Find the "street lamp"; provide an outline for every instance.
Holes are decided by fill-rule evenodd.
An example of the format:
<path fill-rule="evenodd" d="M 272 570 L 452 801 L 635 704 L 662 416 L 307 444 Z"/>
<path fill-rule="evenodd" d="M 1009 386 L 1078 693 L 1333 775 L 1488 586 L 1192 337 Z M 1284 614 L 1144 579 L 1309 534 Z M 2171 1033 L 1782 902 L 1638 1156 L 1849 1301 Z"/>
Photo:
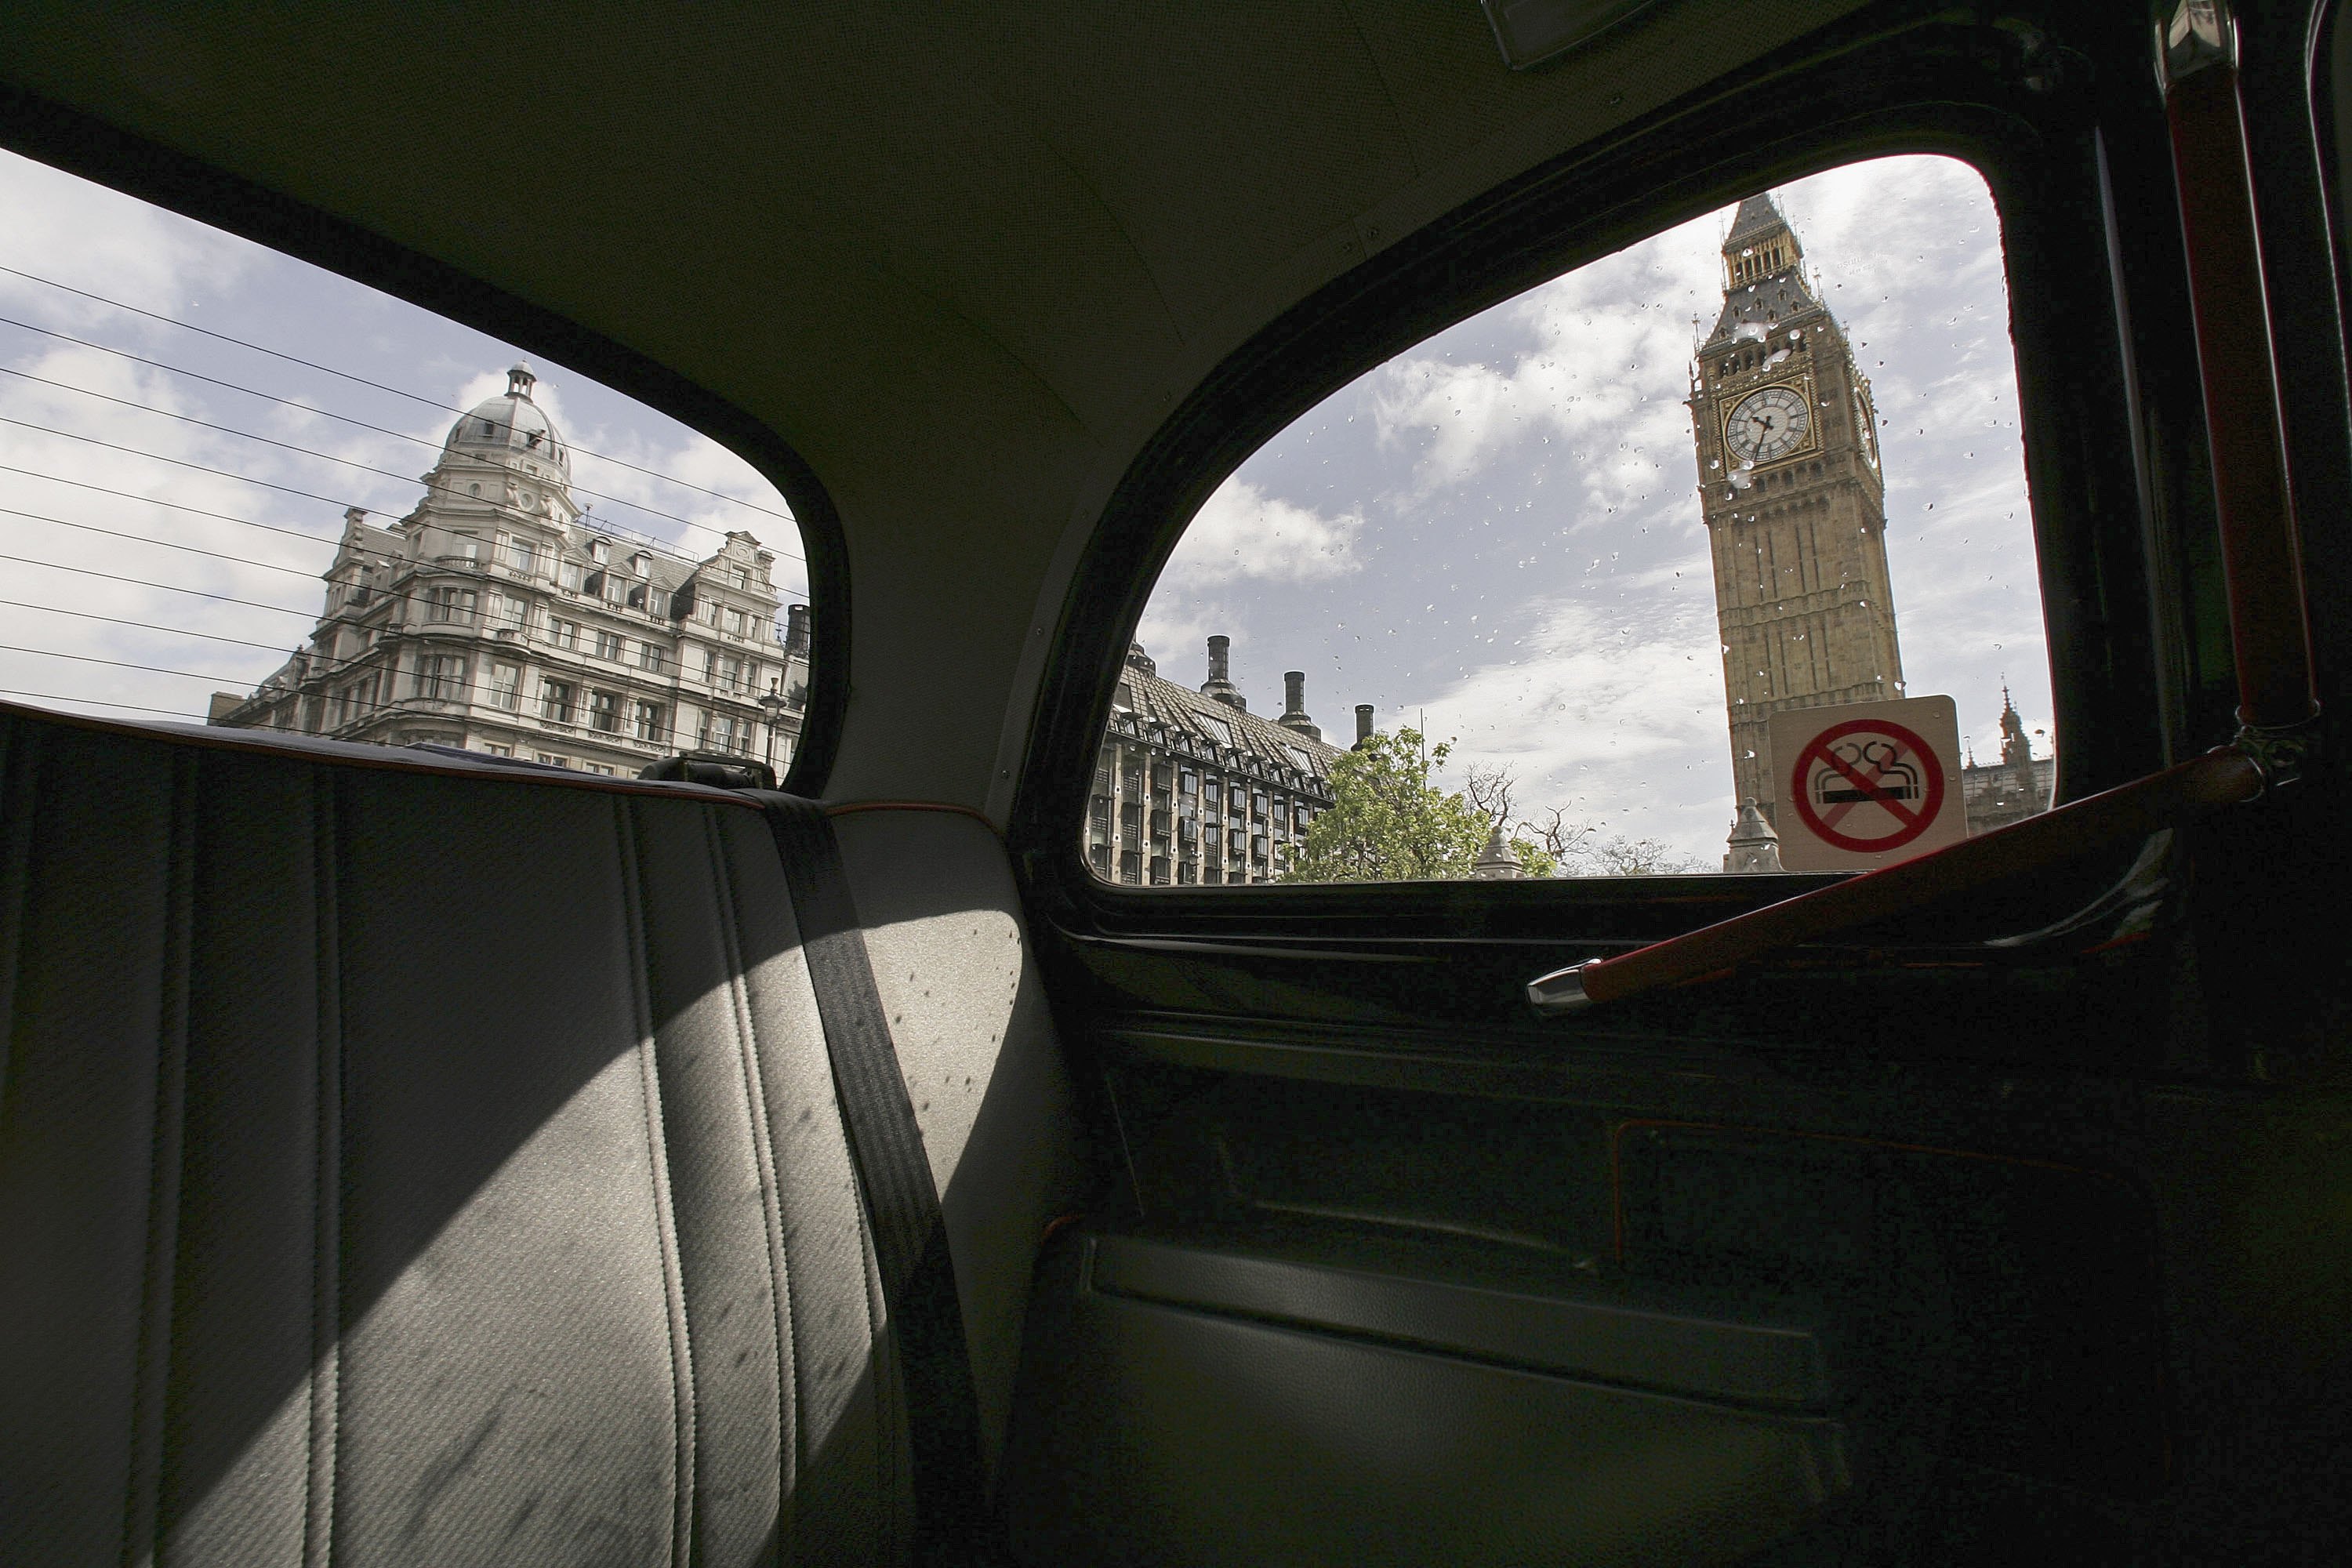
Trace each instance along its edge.
<path fill-rule="evenodd" d="M 780 679 L 772 679 L 770 690 L 757 699 L 758 704 L 765 710 L 767 728 L 765 759 L 771 777 L 774 776 L 773 761 L 774 742 L 778 720 L 788 704 L 779 689 Z"/>

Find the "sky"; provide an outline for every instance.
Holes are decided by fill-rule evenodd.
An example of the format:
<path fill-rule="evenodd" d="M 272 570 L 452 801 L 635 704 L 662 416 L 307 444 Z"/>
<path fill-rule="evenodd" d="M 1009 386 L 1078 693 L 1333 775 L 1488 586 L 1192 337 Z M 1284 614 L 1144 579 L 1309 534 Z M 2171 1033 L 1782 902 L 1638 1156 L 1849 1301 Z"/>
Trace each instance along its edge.
<path fill-rule="evenodd" d="M 406 515 L 457 412 L 505 389 L 507 366 L 528 358 L 541 377 L 533 395 L 574 449 L 574 498 L 622 534 L 645 534 L 699 559 L 730 529 L 748 530 L 778 553 L 776 582 L 789 601 L 806 597 L 803 545 L 782 497 L 750 465 L 694 430 L 561 366 L 339 276 L 10 153 L 0 155 L 0 688 L 20 700 L 113 716 L 203 716 L 212 691 L 250 689 L 306 638 L 324 601 L 321 582 L 347 504 L 367 507 L 380 524 Z M 306 367 L 257 350 L 274 350 L 343 374 Z"/>
<path fill-rule="evenodd" d="M 1718 868 L 1735 810 L 1713 584 L 1687 407 L 1692 352 L 1722 305 L 1721 245 L 1731 206 L 1557 278 L 1436 335 L 1338 391 L 1244 462 L 1195 517 L 1157 584 L 1137 634 L 1166 678 L 1199 684 L 1209 634 L 1233 637 L 1233 675 L 1257 710 L 1280 711 L 1283 670 L 1307 672 L 1307 709 L 1331 741 L 1352 739 L 1355 704 L 1371 702 L 1381 729 L 1410 724 L 1457 748 L 1439 782 L 1459 788 L 1470 765 L 1508 768 L 1519 813 L 1540 819 L 1554 806 L 1599 837 L 1656 838 L 1703 870 Z M 2046 756 L 2053 710 L 2021 448 L 1998 218 L 1981 177 L 1956 160 L 1910 155 L 1813 175 L 1773 192 L 1872 385 L 1881 417 L 1889 561 L 1907 695 L 1950 695 L 1979 761 L 1997 760 L 2003 681 Z"/>
<path fill-rule="evenodd" d="M 1444 331 L 1337 392 L 1241 466 L 1193 520 L 1151 597 L 1138 635 L 1171 679 L 1205 679 L 1205 637 L 1234 637 L 1234 676 L 1259 711 L 1279 711 L 1282 671 L 1307 670 L 1308 710 L 1344 743 L 1357 702 L 1457 744 L 1447 783 L 1475 763 L 1511 769 L 1523 814 L 1558 808 L 1601 837 L 1654 837 L 1712 868 L 1734 815 L 1710 564 L 1699 513 L 1686 395 L 1693 342 L 1719 308 L 1726 208 L 1566 275 Z M 0 160 L 0 690 L 64 708 L 200 717 L 213 690 L 249 690 L 308 636 L 345 505 L 404 516 L 457 411 L 503 389 L 507 365 L 530 357 L 541 402 L 575 450 L 575 495 L 609 523 L 704 555 L 726 528 L 747 528 L 775 551 L 787 599 L 805 596 L 802 546 L 781 498 L 750 466 L 694 430 L 539 357 L 329 272 L 4 152 Z M 1776 191 L 1875 391 L 1882 426 L 1893 585 L 1909 694 L 1950 694 L 1979 758 L 1993 755 L 2004 679 L 2032 731 L 2051 728 L 2047 668 L 2021 450 L 1997 215 L 1980 177 L 1953 160 L 1906 156 L 1833 170 Z"/>

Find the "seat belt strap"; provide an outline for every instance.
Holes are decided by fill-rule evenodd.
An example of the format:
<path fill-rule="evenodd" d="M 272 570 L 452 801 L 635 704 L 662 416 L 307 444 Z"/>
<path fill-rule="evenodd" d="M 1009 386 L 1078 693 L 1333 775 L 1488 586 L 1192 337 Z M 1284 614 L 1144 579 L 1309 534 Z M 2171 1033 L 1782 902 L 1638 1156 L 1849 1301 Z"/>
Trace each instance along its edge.
<path fill-rule="evenodd" d="M 977 1407 L 961 1308 L 937 1188 L 876 982 L 832 824 L 815 803 L 776 792 L 745 791 L 761 805 L 777 845 L 815 995 L 839 1103 L 874 1241 L 886 1310 L 898 1349 L 914 1467 L 917 1562 L 928 1565 L 990 1560 Z"/>

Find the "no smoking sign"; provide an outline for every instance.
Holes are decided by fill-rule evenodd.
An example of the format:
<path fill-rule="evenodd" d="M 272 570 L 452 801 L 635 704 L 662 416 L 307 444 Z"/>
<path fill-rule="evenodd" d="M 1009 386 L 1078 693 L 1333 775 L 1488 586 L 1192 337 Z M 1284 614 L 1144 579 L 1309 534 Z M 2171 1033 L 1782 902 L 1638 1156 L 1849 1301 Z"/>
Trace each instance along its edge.
<path fill-rule="evenodd" d="M 1867 869 L 1912 858 L 1966 837 L 1955 705 L 1948 696 L 1784 711 L 1771 716 L 1767 731 L 1780 793 L 1776 817 L 1783 868 L 1794 870 Z"/>

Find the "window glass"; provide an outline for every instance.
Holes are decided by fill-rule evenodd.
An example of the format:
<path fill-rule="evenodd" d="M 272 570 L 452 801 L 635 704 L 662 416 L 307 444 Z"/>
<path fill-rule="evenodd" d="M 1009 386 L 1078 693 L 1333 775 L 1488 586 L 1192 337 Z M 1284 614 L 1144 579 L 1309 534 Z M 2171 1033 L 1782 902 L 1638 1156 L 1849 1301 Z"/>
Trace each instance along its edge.
<path fill-rule="evenodd" d="M 1950 833 L 1981 831 L 2048 807 L 2054 776 L 2054 736 L 1997 214 L 1980 175 L 1958 161 L 1920 155 L 1859 163 L 1756 195 L 1572 271 L 1439 333 L 1328 397 L 1241 466 L 1194 518 L 1156 585 L 1127 658 L 1086 830 L 1089 863 L 1118 879 L 1205 883 L 1771 871 L 1805 866 L 1812 828 L 1874 847 L 1925 830 L 1908 752 L 1865 758 L 1857 788 L 1811 742 L 1833 726 L 1901 719 L 1940 758 L 1929 698 L 1948 698 Z M 1156 805 L 1129 782 L 1162 757 L 1201 771 L 1202 811 L 1231 804 L 1229 831 L 1174 839 L 1161 877 Z"/>
<path fill-rule="evenodd" d="M 708 570 L 724 576 L 740 605 L 729 629 L 775 652 L 787 690 L 806 690 L 806 576 L 800 532 L 781 496 L 751 467 L 692 430 L 561 366 L 327 272 L 14 155 L 0 152 L 0 209 L 8 212 L 7 271 L 0 271 L 0 429 L 9 451 L 0 485 L 0 593 L 12 628 L 0 653 L 0 695 L 70 710 L 307 731 L 392 746 L 425 741 L 631 775 L 690 735 L 716 729 L 732 749 L 789 759 L 803 716 L 799 701 L 772 712 L 734 690 L 676 696 L 671 595 Z M 535 732 L 570 724 L 560 754 L 533 744 Z M 801 635 L 784 647 L 787 612 Z"/>

